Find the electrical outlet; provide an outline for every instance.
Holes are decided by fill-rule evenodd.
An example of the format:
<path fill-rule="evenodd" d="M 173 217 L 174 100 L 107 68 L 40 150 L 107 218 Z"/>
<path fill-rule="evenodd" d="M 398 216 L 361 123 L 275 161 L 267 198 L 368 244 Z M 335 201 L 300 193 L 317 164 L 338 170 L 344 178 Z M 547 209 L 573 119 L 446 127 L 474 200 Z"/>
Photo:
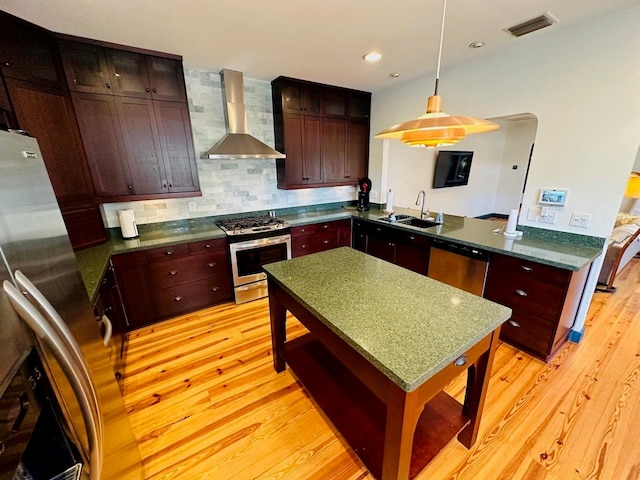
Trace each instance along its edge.
<path fill-rule="evenodd" d="M 550 210 L 549 210 L 544 213 L 540 215 L 539 220 L 540 223 L 555 224 L 556 220 L 556 216 L 557 212 Z"/>
<path fill-rule="evenodd" d="M 197 205 L 195 201 L 189 201 L 188 204 L 188 211 L 192 213 L 197 212 Z"/>
<path fill-rule="evenodd" d="M 578 227 L 587 228 L 589 227 L 592 216 L 591 214 L 585 213 L 573 212 L 570 221 L 570 225 Z"/>

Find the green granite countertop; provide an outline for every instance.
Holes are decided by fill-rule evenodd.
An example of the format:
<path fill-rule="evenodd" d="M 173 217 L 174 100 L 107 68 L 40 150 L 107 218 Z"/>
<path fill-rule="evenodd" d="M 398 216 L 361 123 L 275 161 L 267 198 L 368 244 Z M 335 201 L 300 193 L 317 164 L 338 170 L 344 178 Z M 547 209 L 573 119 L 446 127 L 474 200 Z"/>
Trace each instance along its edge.
<path fill-rule="evenodd" d="M 481 219 L 445 215 L 443 225 L 426 228 L 415 227 L 381 220 L 386 215 L 380 210 L 375 208 L 367 212 L 359 212 L 353 207 L 337 207 L 323 210 L 311 208 L 305 212 L 277 214 L 293 226 L 317 223 L 342 219 L 359 218 L 400 229 L 413 231 L 426 236 L 439 238 L 491 251 L 576 271 L 593 261 L 602 251 L 605 239 L 532 228 L 517 227 L 525 232 L 521 239 L 509 239 L 493 230 L 500 229 L 505 224 Z M 201 240 L 225 237 L 224 232 L 215 225 L 216 216 L 144 225 L 139 226 L 140 238 L 125 240 L 121 238 L 119 228 L 109 229 L 110 240 L 102 245 L 77 252 L 78 265 L 91 300 L 95 299 L 102 276 L 106 268 L 110 255 Z M 395 212 L 416 216 L 416 210 L 397 208 Z M 264 212 L 249 212 L 255 214 Z"/>
<path fill-rule="evenodd" d="M 512 316 L 510 309 L 347 247 L 343 247 L 323 252 L 265 265 L 269 281 L 275 281 L 294 296 L 332 330 L 405 391 L 412 391 L 426 381 Z"/>

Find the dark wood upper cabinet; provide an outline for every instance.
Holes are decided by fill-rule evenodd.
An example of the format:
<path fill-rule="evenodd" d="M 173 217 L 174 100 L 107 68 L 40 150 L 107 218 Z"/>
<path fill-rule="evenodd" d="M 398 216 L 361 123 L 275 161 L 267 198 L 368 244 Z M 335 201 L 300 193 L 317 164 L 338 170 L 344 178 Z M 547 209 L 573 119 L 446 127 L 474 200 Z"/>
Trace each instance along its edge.
<path fill-rule="evenodd" d="M 54 88 L 14 79 L 7 79 L 7 86 L 20 128 L 28 132 L 37 139 L 58 201 L 62 207 L 78 202 L 85 202 L 94 198 L 94 192 L 87 166 L 82 143 L 76 121 L 74 109 L 68 92 Z"/>
<path fill-rule="evenodd" d="M 279 77 L 272 82 L 272 91 L 276 148 L 287 155 L 286 160 L 276 162 L 277 170 L 278 188 L 286 189 L 346 185 L 356 185 L 359 179 L 366 176 L 368 168 L 369 136 L 370 93 L 287 78 Z M 316 102 L 313 112 L 309 114 L 309 98 L 314 98 Z M 315 92 L 312 97 L 309 92 Z"/>
<path fill-rule="evenodd" d="M 158 130 L 155 119 L 154 105 L 152 100 L 130 97 L 116 97 L 117 110 L 126 152 L 126 158 L 129 164 L 133 183 L 136 194 L 145 194 L 168 193 L 169 189 L 166 172 L 164 168 Z"/>
<path fill-rule="evenodd" d="M 114 94 L 159 100 L 181 102 L 186 102 L 186 95 L 183 71 L 181 61 L 169 58 L 147 55 L 125 50 L 105 49 L 110 72 L 113 79 Z"/>
<path fill-rule="evenodd" d="M 331 118 L 322 118 L 322 150 L 321 161 L 324 178 L 324 183 L 338 183 L 347 182 L 346 169 L 348 124 L 347 119 Z"/>
<path fill-rule="evenodd" d="M 126 155 L 119 122 L 115 97 L 107 95 L 80 93 L 72 92 L 72 98 L 94 186 L 98 196 L 109 196 L 130 195 L 135 193 Z"/>
<path fill-rule="evenodd" d="M 178 102 L 156 101 L 154 105 L 154 109 L 167 181 L 169 192 L 193 192 L 199 190 L 199 184 L 188 109 L 186 105 Z"/>
<path fill-rule="evenodd" d="M 322 111 L 324 116 L 336 116 L 343 117 L 347 115 L 347 95 L 343 90 L 324 88 L 322 92 Z"/>
<path fill-rule="evenodd" d="M 28 81 L 44 85 L 61 88 L 65 88 L 65 83 L 59 60 L 56 46 L 51 33 L 40 27 L 0 11 L 0 69 L 4 77 Z"/>
<path fill-rule="evenodd" d="M 89 93 L 94 93 L 111 94 L 112 90 L 112 82 L 110 77 L 106 59 L 104 49 L 98 46 L 84 43 L 68 41 L 59 41 L 59 46 L 63 63 L 68 86 L 71 91 Z"/>
<path fill-rule="evenodd" d="M 322 91 L 320 87 L 312 84 L 305 84 L 298 82 L 290 82 L 284 81 L 279 87 L 282 100 L 282 112 L 287 113 L 313 115 L 321 115 L 322 111 L 321 105 L 322 95 Z"/>

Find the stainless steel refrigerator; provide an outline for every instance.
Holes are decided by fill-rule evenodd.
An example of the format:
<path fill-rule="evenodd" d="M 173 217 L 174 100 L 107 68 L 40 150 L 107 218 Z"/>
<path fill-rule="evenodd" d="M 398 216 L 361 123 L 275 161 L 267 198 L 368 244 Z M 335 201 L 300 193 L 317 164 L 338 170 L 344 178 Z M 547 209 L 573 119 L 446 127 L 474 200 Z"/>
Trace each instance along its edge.
<path fill-rule="evenodd" d="M 0 131 L 0 285 L 5 287 L 0 289 L 0 394 L 6 389 L 12 375 L 28 350 L 35 346 L 42 360 L 64 422 L 64 430 L 80 456 L 82 466 L 79 478 L 92 479 L 140 479 L 144 478 L 139 452 L 109 358 L 77 267 L 76 260 L 36 139 L 18 133 Z M 62 321 L 63 325 L 50 330 L 48 325 L 41 332 L 25 318 L 32 311 L 34 316 L 49 322 Z M 16 291 L 20 293 L 20 299 L 12 298 Z M 24 309 L 18 304 L 26 299 Z M 79 347 L 79 351 L 72 350 L 74 345 Z M 14 275 L 17 270 L 24 276 Z"/>

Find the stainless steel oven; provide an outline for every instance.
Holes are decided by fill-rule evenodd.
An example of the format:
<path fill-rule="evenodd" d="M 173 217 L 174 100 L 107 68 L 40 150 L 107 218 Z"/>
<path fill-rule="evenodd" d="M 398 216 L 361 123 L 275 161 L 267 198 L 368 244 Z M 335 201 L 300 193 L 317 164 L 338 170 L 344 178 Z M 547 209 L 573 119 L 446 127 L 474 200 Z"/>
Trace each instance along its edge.
<path fill-rule="evenodd" d="M 237 304 L 243 303 L 268 296 L 266 275 L 261 268 L 266 264 L 291 258 L 291 244 L 290 227 L 286 222 L 274 217 L 250 217 L 248 218 L 226 220 L 218 224 L 227 234 L 230 242 L 229 247 L 233 278 L 235 299 Z"/>

